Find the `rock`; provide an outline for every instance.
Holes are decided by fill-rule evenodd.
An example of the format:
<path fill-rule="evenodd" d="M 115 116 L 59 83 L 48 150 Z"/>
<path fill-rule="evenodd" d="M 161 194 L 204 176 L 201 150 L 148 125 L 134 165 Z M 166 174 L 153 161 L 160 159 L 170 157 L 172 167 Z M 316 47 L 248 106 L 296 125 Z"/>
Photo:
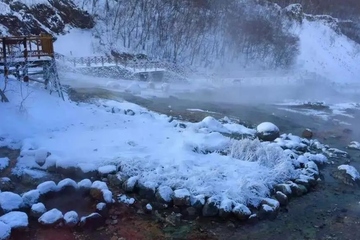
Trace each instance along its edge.
<path fill-rule="evenodd" d="M 54 208 L 50 210 L 41 215 L 41 216 L 38 220 L 39 223 L 45 226 L 55 226 L 63 222 L 63 216 L 62 212 L 55 208 Z"/>
<path fill-rule="evenodd" d="M 122 185 L 122 187 L 124 191 L 129 193 L 134 191 L 134 189 L 138 181 L 138 177 L 131 177 L 125 181 Z"/>
<path fill-rule="evenodd" d="M 149 203 L 147 204 L 146 204 L 144 209 L 145 213 L 151 213 L 153 209 L 152 205 Z"/>
<path fill-rule="evenodd" d="M 213 198 L 209 198 L 206 202 L 202 210 L 202 215 L 205 217 L 213 217 L 218 215 L 219 211 L 219 207 L 217 199 Z"/>
<path fill-rule="evenodd" d="M 288 184 L 277 184 L 279 185 L 275 185 L 275 190 L 278 191 L 282 192 L 284 194 L 289 197 L 292 195 L 292 191 L 290 185 Z"/>
<path fill-rule="evenodd" d="M 185 214 L 189 220 L 195 220 L 198 216 L 198 210 L 196 208 L 192 207 L 187 207 L 185 211 Z"/>
<path fill-rule="evenodd" d="M 168 186 L 160 186 L 157 190 L 155 196 L 157 200 L 158 201 L 162 203 L 171 203 L 173 199 L 174 195 L 174 191 Z"/>
<path fill-rule="evenodd" d="M 275 210 L 277 211 L 279 209 L 280 205 L 280 204 L 276 199 L 268 198 L 264 198 L 261 202 L 261 204 L 265 205 L 264 204 L 271 206 Z"/>
<path fill-rule="evenodd" d="M 129 109 L 128 109 L 123 112 L 127 115 L 134 116 L 135 114 L 135 112 L 133 110 Z"/>
<path fill-rule="evenodd" d="M 186 124 L 182 123 L 179 123 L 174 126 L 177 127 L 184 129 L 187 127 Z"/>
<path fill-rule="evenodd" d="M 155 195 L 156 188 L 158 185 L 157 183 L 148 181 L 149 182 L 139 183 L 138 183 L 137 187 L 139 190 L 139 195 L 143 198 L 150 200 L 154 199 Z"/>
<path fill-rule="evenodd" d="M 83 228 L 83 229 L 87 229 L 94 230 L 104 225 L 105 223 L 105 218 L 104 218 L 98 213 L 93 213 L 85 217 L 82 217 L 80 221 L 79 226 Z"/>
<path fill-rule="evenodd" d="M 22 196 L 23 201 L 25 206 L 27 207 L 31 207 L 34 204 L 38 202 L 40 197 L 40 193 L 39 190 L 35 189 L 24 193 Z"/>
<path fill-rule="evenodd" d="M 97 213 L 99 213 L 102 217 L 107 218 L 109 214 L 109 210 L 106 204 L 107 203 L 101 202 L 96 205 L 96 209 Z"/>
<path fill-rule="evenodd" d="M 191 206 L 198 210 L 202 210 L 203 207 L 205 203 L 205 196 L 203 195 L 198 195 L 196 196 L 191 196 L 190 198 L 190 202 Z"/>
<path fill-rule="evenodd" d="M 219 208 L 219 216 L 222 218 L 226 218 L 230 216 L 232 212 L 233 206 L 234 202 L 228 199 L 225 199 L 221 201 Z"/>
<path fill-rule="evenodd" d="M 99 201 L 103 201 L 104 200 L 102 190 L 95 188 L 91 188 L 90 191 L 90 196 L 94 199 Z"/>
<path fill-rule="evenodd" d="M 300 184 L 292 183 L 290 186 L 293 194 L 291 195 L 296 196 L 298 197 L 303 195 L 307 193 L 308 191 L 306 187 L 304 185 Z"/>
<path fill-rule="evenodd" d="M 280 136 L 280 132 L 278 127 L 272 123 L 268 122 L 264 122 L 260 124 L 259 124 L 256 129 L 256 134 L 259 139 L 263 141 L 273 141 Z"/>
<path fill-rule="evenodd" d="M 78 214 L 74 211 L 70 211 L 66 213 L 65 212 L 64 219 L 65 226 L 71 227 L 75 227 L 78 223 L 79 222 L 79 218 Z"/>
<path fill-rule="evenodd" d="M 248 219 L 248 223 L 253 224 L 255 224 L 259 222 L 259 219 L 258 214 L 253 214 L 249 216 Z"/>
<path fill-rule="evenodd" d="M 286 206 L 288 203 L 288 199 L 287 195 L 286 195 L 280 191 L 278 191 L 275 193 L 275 197 L 279 202 L 281 206 Z"/>
<path fill-rule="evenodd" d="M 14 185 L 10 179 L 11 178 L 3 177 L 1 178 L 0 179 L 0 191 L 10 191 L 14 190 L 15 186 Z"/>
<path fill-rule="evenodd" d="M 11 211 L 20 209 L 23 205 L 24 204 L 23 200 L 21 196 L 12 192 L 0 192 L 0 208 L 6 213 Z"/>
<path fill-rule="evenodd" d="M 276 217 L 278 213 L 277 209 L 267 204 L 262 204 L 257 215 L 259 218 L 260 219 L 267 219 L 274 220 Z"/>
<path fill-rule="evenodd" d="M 46 208 L 44 204 L 42 203 L 36 203 L 31 206 L 30 215 L 31 217 L 38 218 L 46 212 Z"/>
<path fill-rule="evenodd" d="M 109 185 L 115 187 L 121 187 L 122 183 L 126 181 L 125 177 L 120 175 L 121 174 L 108 174 L 107 177 Z"/>
<path fill-rule="evenodd" d="M 243 204 L 237 203 L 234 207 L 232 211 L 235 216 L 240 220 L 242 221 L 246 220 L 250 217 L 251 213 L 250 209 L 248 207 Z"/>
<path fill-rule="evenodd" d="M 313 132 L 309 129 L 305 129 L 302 133 L 302 137 L 307 139 L 311 139 L 313 136 Z"/>
<path fill-rule="evenodd" d="M 181 222 L 182 215 L 180 213 L 176 213 L 172 212 L 170 215 L 165 218 L 166 222 L 170 223 L 174 226 L 176 226 L 180 224 Z"/>
<path fill-rule="evenodd" d="M 10 238 L 11 232 L 11 227 L 7 224 L 1 221 L 0 222 L 0 240 L 8 240 Z"/>
<path fill-rule="evenodd" d="M 308 189 L 310 188 L 310 183 L 308 182 L 309 181 L 303 178 L 298 178 L 300 179 L 296 179 L 294 182 L 294 183 L 303 185 L 304 186 Z"/>
<path fill-rule="evenodd" d="M 186 189 L 178 189 L 174 191 L 174 193 L 173 202 L 175 206 L 190 206 L 190 192 Z"/>

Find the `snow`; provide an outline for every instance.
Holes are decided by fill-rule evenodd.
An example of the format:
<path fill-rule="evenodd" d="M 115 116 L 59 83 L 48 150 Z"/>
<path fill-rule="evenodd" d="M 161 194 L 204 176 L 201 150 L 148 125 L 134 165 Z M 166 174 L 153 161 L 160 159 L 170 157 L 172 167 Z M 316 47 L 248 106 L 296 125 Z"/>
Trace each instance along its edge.
<path fill-rule="evenodd" d="M 22 196 L 23 201 L 26 206 L 30 206 L 34 204 L 39 201 L 40 194 L 39 190 L 35 189 L 24 193 Z"/>
<path fill-rule="evenodd" d="M 256 127 L 257 132 L 262 133 L 268 133 L 275 132 L 279 132 L 279 128 L 274 124 L 269 122 L 264 122 L 260 124 Z"/>
<path fill-rule="evenodd" d="M 147 204 L 146 207 L 146 208 L 148 211 L 152 211 L 153 208 L 151 204 Z"/>
<path fill-rule="evenodd" d="M 116 168 L 117 169 L 115 165 L 105 165 L 107 166 L 103 166 L 98 168 L 98 172 L 102 174 L 107 174 L 116 172 Z"/>
<path fill-rule="evenodd" d="M 228 199 L 225 199 L 221 201 L 220 206 L 219 208 L 224 210 L 226 212 L 230 212 L 232 211 L 234 202 L 233 201 Z"/>
<path fill-rule="evenodd" d="M 62 219 L 63 219 L 63 215 L 62 212 L 55 208 L 44 213 L 38 220 L 39 223 L 46 225 L 50 225 L 56 223 Z"/>
<path fill-rule="evenodd" d="M 54 46 L 55 52 L 62 54 L 68 57 L 82 57 L 99 56 L 95 53 L 93 45 L 92 30 L 85 30 L 73 28 L 67 34 L 58 36 L 56 41 L 54 42 Z M 81 44 L 74 44 L 74 38 L 76 41 Z"/>
<path fill-rule="evenodd" d="M 69 178 L 68 178 L 61 180 L 57 185 L 57 189 L 60 190 L 64 189 L 66 187 L 74 187 L 72 188 L 77 189 L 78 187 L 77 183 L 73 180 Z"/>
<path fill-rule="evenodd" d="M 112 196 L 113 198 L 113 195 L 111 191 L 107 189 L 102 189 L 103 197 L 106 203 L 112 203 L 113 201 Z"/>
<path fill-rule="evenodd" d="M 106 203 L 101 202 L 96 205 L 96 209 L 99 211 L 101 211 L 106 208 Z"/>
<path fill-rule="evenodd" d="M 251 215 L 251 212 L 249 208 L 243 204 L 235 204 L 234 209 L 233 207 L 233 212 L 234 212 L 237 213 L 235 212 L 242 213 L 247 215 Z"/>
<path fill-rule="evenodd" d="M 225 125 L 212 118 L 207 118 L 200 123 L 185 123 L 190 126 L 185 129 L 174 128 L 175 122 L 169 122 L 169 117 L 149 111 L 141 107 L 122 100 L 117 101 L 95 100 L 95 104 L 85 103 L 75 104 L 68 101 L 63 101 L 55 95 L 51 95 L 35 86 L 21 86 L 27 91 L 32 93 L 24 103 L 24 111 L 20 112 L 17 104 L 21 101 L 18 82 L 10 81 L 8 95 L 10 102 L 6 104 L 0 104 L 0 112 L 7 112 L 6 116 L 0 119 L 0 137 L 8 138 L 23 143 L 22 152 L 30 153 L 19 160 L 14 171 L 21 175 L 24 171 L 35 167 L 39 167 L 35 161 L 35 150 L 44 149 L 51 153 L 46 162 L 51 158 L 55 161 L 56 166 L 71 167 L 87 166 L 91 164 L 92 169 L 110 165 L 119 166 L 124 174 L 130 177 L 127 183 L 146 182 L 153 182 L 176 189 L 187 188 L 192 195 L 204 195 L 208 197 L 216 194 L 237 202 L 245 204 L 250 203 L 255 196 L 266 196 L 270 191 L 272 185 L 295 176 L 294 167 L 280 147 L 258 143 L 252 140 L 244 141 L 233 141 L 216 130 L 231 132 Z M 125 109 L 131 108 L 137 113 L 132 117 L 121 113 L 114 114 L 105 110 L 103 105 Z M 220 155 L 219 151 L 228 151 L 235 146 L 249 149 L 247 154 L 233 154 L 229 156 Z M 52 190 L 57 190 L 56 184 L 47 182 L 36 188 L 42 193 Z M 108 189 L 105 183 L 95 181 L 91 186 L 101 189 Z M 251 151 L 256 151 L 256 157 L 252 157 Z M 110 192 L 105 196 L 110 202 Z M 249 190 L 253 188 L 259 189 L 259 192 Z"/>
<path fill-rule="evenodd" d="M 352 178 L 354 181 L 360 179 L 360 175 L 356 168 L 352 166 L 348 165 L 344 164 L 346 165 L 342 165 L 338 166 L 338 169 L 341 170 L 345 170 L 347 174 L 349 174 Z"/>
<path fill-rule="evenodd" d="M 11 227 L 7 224 L 1 221 L 0 222 L 0 240 L 6 240 L 10 238 L 11 231 Z"/>
<path fill-rule="evenodd" d="M 269 204 L 263 204 L 262 207 L 264 211 L 269 212 L 273 211 L 275 209 L 273 207 L 268 205 Z"/>
<path fill-rule="evenodd" d="M 49 4 L 48 0 L 21 0 L 19 1 L 25 4 L 25 5 L 30 6 L 40 4 L 47 4 L 47 5 Z"/>
<path fill-rule="evenodd" d="M 297 60 L 298 68 L 306 70 L 310 72 L 315 72 L 320 74 L 327 78 L 332 82 L 344 83 L 355 82 L 359 79 L 357 77 L 360 70 L 358 63 L 360 60 L 360 55 L 356 54 L 358 50 L 356 44 L 344 35 L 336 33 L 331 27 L 324 23 L 319 21 L 311 22 L 307 20 L 304 20 L 302 25 L 294 28 L 294 32 L 300 37 L 300 54 Z"/>
<path fill-rule="evenodd" d="M 44 204 L 42 203 L 35 203 L 37 204 L 33 204 L 31 207 L 31 211 L 34 212 L 42 214 L 46 212 L 46 208 Z"/>
<path fill-rule="evenodd" d="M 28 217 L 26 213 L 18 211 L 13 211 L 1 216 L 0 218 L 0 222 L 3 222 L 8 225 L 13 229 L 23 228 L 27 227 L 29 223 L 28 221 Z"/>
<path fill-rule="evenodd" d="M 8 167 L 10 159 L 6 157 L 2 158 L 0 158 L 0 170 L 2 170 L 7 167 Z"/>
<path fill-rule="evenodd" d="M 20 195 L 17 194 L 12 192 L 0 192 L 0 205 L 1 209 L 7 212 L 18 209 L 23 206 L 23 200 Z"/>
<path fill-rule="evenodd" d="M 122 194 L 118 196 L 118 201 L 126 204 L 131 205 L 135 203 L 135 199 L 134 198 L 130 198 L 124 194 Z"/>
<path fill-rule="evenodd" d="M 11 9 L 9 5 L 3 2 L 0 2 L 0 11 L 2 15 L 12 14 L 10 13 L 12 13 Z"/>
<path fill-rule="evenodd" d="M 38 149 L 35 153 L 35 161 L 40 165 L 44 164 L 46 160 L 48 152 L 46 151 L 48 150 L 42 149 Z"/>
<path fill-rule="evenodd" d="M 57 191 L 58 189 L 58 188 L 55 182 L 53 181 L 47 181 L 42 183 L 37 186 L 37 189 L 41 195 L 51 192 Z"/>

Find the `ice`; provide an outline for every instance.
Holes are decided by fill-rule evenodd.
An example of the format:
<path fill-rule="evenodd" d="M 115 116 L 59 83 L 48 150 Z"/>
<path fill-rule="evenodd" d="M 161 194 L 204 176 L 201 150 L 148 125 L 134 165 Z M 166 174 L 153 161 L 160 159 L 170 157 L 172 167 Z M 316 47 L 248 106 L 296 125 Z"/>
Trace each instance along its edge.
<path fill-rule="evenodd" d="M 38 202 L 40 195 L 40 194 L 39 190 L 35 189 L 24 193 L 22 196 L 23 201 L 26 206 L 31 206 L 37 202 Z"/>
<path fill-rule="evenodd" d="M 359 173 L 355 167 L 348 165 L 344 164 L 346 165 L 342 165 L 338 166 L 338 169 L 341 170 L 345 170 L 347 174 L 349 174 L 352 178 L 354 181 L 360 179 L 360 177 Z"/>
<path fill-rule="evenodd" d="M 77 183 L 73 180 L 69 178 L 68 178 L 61 180 L 57 185 L 57 189 L 60 190 L 64 189 L 66 187 L 74 187 L 72 188 L 77 189 L 78 187 Z"/>
<path fill-rule="evenodd" d="M 22 197 L 19 195 L 12 192 L 0 192 L 0 206 L 3 211 L 7 212 L 18 209 L 23 206 L 24 203 Z"/>
<path fill-rule="evenodd" d="M 46 225 L 51 225 L 56 223 L 62 219 L 63 219 L 63 214 L 58 209 L 54 208 L 44 213 L 38 220 L 39 223 Z"/>
<path fill-rule="evenodd" d="M 0 158 L 0 170 L 2 170 L 6 168 L 7 167 L 8 167 L 10 159 L 6 157 L 2 157 L 4 158 Z"/>
<path fill-rule="evenodd" d="M 57 191 L 58 189 L 58 188 L 55 182 L 53 181 L 47 181 L 42 183 L 37 186 L 37 190 L 39 191 L 41 195 L 45 194 L 49 192 Z"/>
<path fill-rule="evenodd" d="M 28 217 L 26 213 L 18 211 L 13 211 L 1 216 L 0 218 L 0 222 L 3 222 L 11 227 L 12 229 L 25 228 L 27 227 L 29 223 L 28 221 Z"/>

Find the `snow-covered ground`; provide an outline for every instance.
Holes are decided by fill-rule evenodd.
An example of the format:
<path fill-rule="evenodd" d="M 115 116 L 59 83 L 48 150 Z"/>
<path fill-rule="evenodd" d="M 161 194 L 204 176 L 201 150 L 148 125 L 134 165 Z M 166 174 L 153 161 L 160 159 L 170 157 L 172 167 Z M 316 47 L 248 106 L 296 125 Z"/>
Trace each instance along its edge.
<path fill-rule="evenodd" d="M 0 119 L 0 145 L 21 148 L 21 155 L 13 172 L 20 175 L 25 172 L 36 176 L 39 172 L 30 169 L 53 166 L 65 168 L 70 167 L 78 167 L 86 171 L 109 168 L 103 166 L 120 165 L 123 172 L 129 176 L 135 176 L 141 182 L 153 182 L 156 186 L 165 185 L 175 188 L 188 188 L 192 194 L 216 195 L 224 199 L 230 199 L 237 202 L 258 204 L 259 197 L 266 197 L 273 185 L 298 176 L 299 172 L 294 167 L 290 158 L 278 143 L 262 143 L 250 140 L 234 141 L 220 133 L 254 134 L 255 130 L 230 122 L 224 124 L 209 116 L 199 123 L 186 123 L 186 128 L 181 127 L 176 120 L 170 122 L 168 116 L 158 114 L 131 103 L 123 101 L 94 100 L 92 104 L 65 102 L 59 98 L 40 89 L 35 85 L 27 87 L 16 82 L 10 81 L 7 92 L 10 103 L 0 104 L 0 112 L 6 112 Z M 40 158 L 45 158 L 45 163 L 42 167 L 38 165 Z M 124 114 L 129 108 L 136 114 Z M 233 153 L 226 155 L 220 153 L 228 151 Z M 44 153 L 51 152 L 50 156 Z"/>

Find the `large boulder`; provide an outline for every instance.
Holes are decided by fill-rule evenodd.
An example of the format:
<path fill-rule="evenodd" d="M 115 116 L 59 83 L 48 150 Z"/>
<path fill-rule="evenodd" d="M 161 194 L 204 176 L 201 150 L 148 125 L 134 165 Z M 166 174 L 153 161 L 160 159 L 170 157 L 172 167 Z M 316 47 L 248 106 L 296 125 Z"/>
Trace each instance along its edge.
<path fill-rule="evenodd" d="M 269 122 L 264 122 L 260 124 L 259 124 L 256 129 L 256 134 L 259 139 L 263 141 L 273 141 L 280 136 L 280 132 L 278 127 L 274 124 Z"/>

